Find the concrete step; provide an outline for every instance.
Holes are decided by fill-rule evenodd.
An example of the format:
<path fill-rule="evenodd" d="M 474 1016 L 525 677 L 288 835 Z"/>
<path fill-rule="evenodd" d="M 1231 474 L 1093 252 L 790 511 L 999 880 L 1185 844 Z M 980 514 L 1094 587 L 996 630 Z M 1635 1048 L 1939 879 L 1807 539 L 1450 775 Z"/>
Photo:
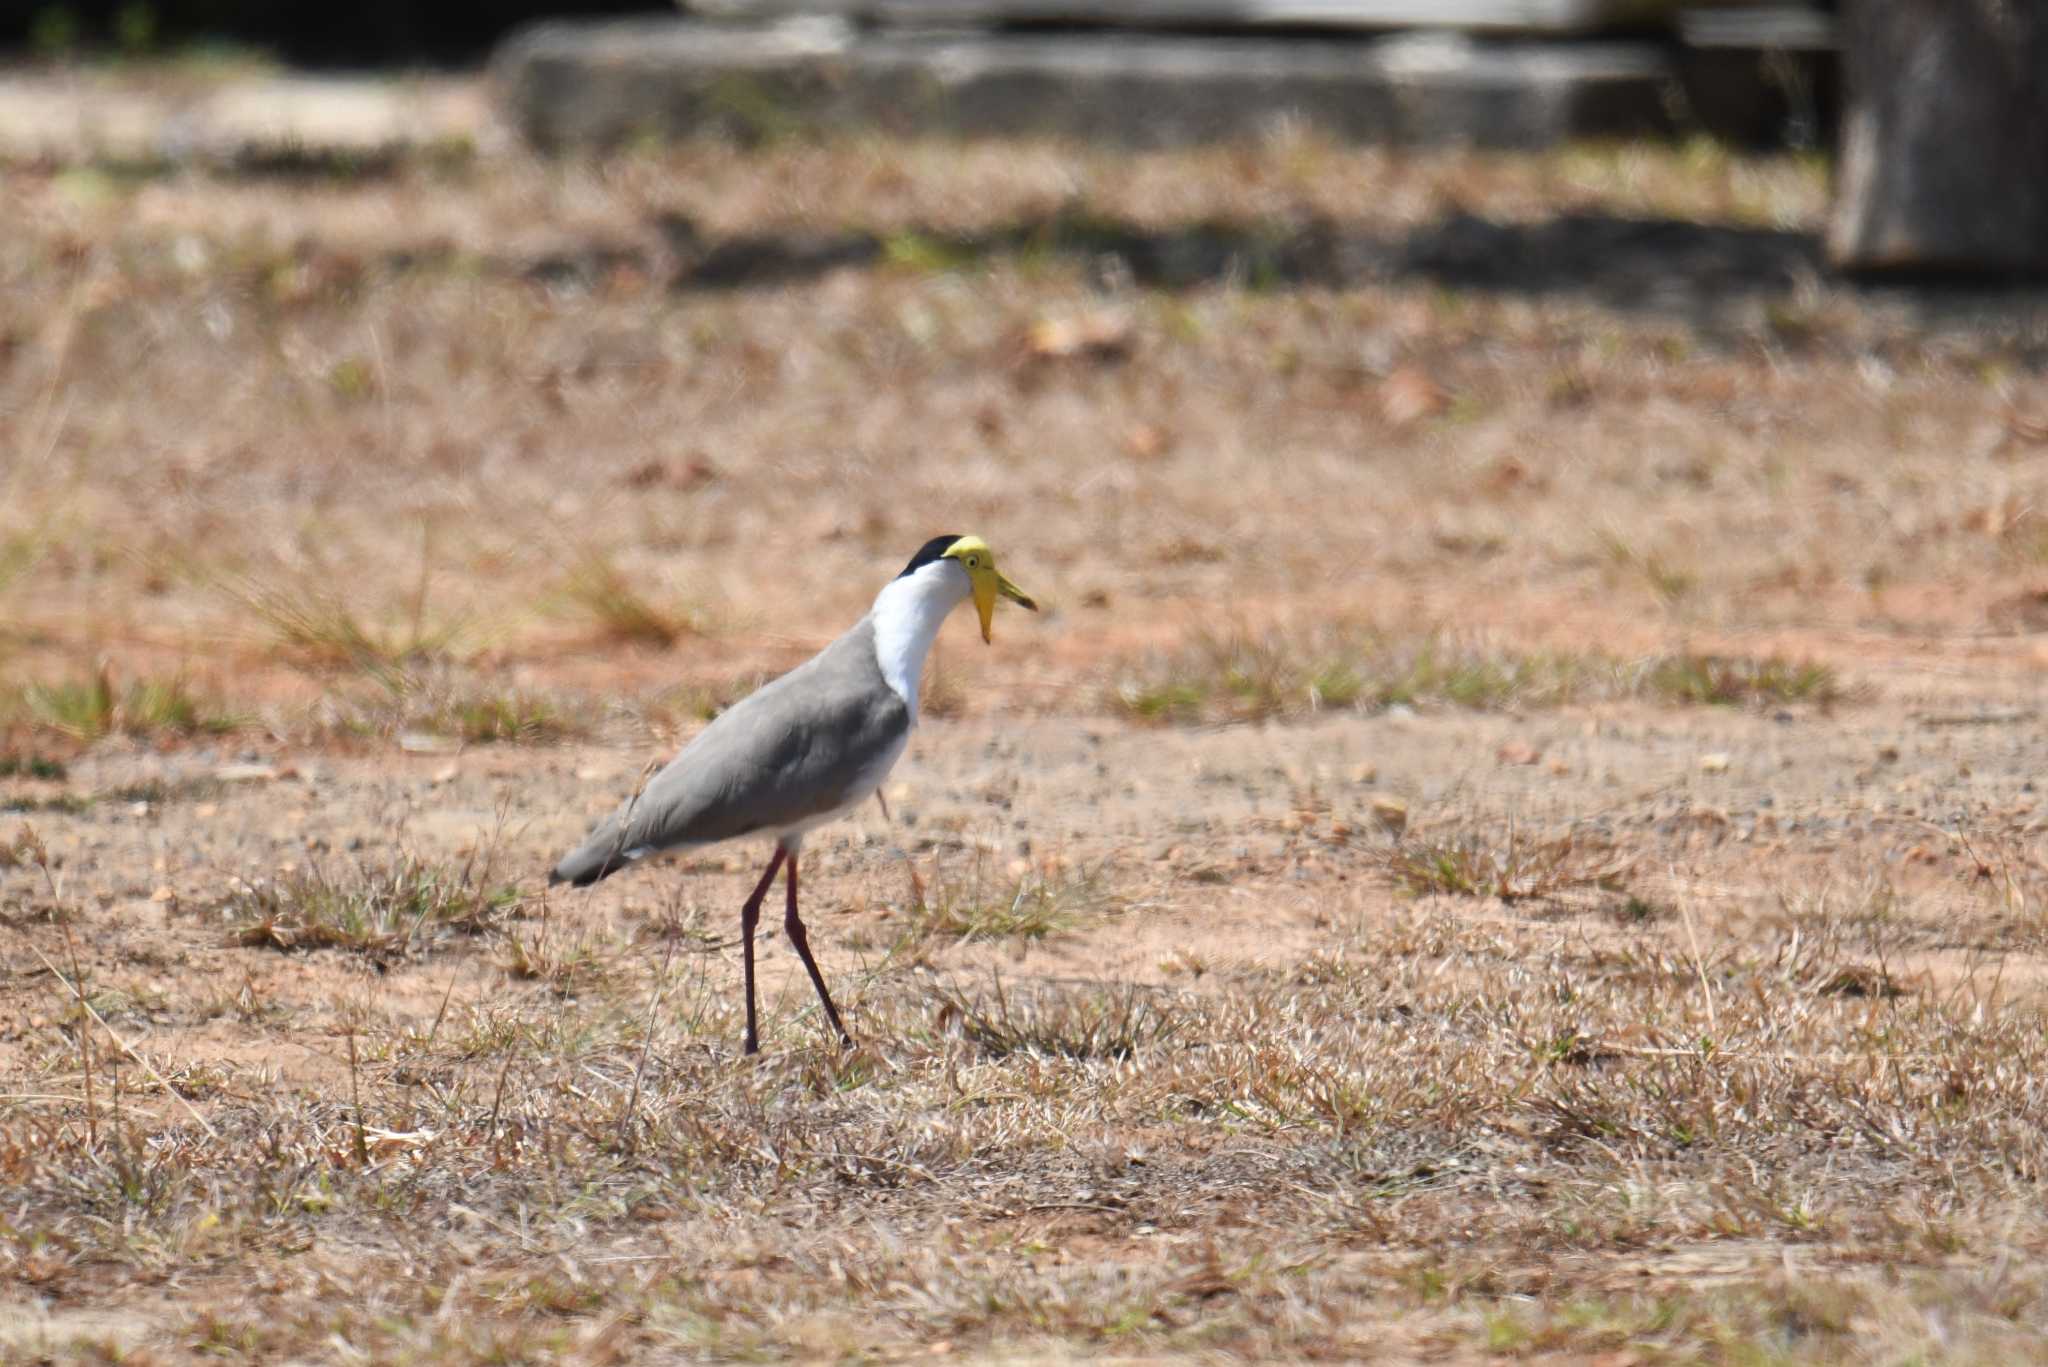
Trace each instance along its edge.
<path fill-rule="evenodd" d="M 1833 53 L 1840 49 L 1839 24 L 1834 14 L 1806 4 L 1760 4 L 1733 6 L 1707 6 L 1688 8 L 1679 13 L 1677 23 L 1678 36 L 1690 48 L 1705 50 L 1794 53 Z"/>
<path fill-rule="evenodd" d="M 481 82 L 459 77 L 380 78 L 264 74 L 214 82 L 139 79 L 96 70 L 24 70 L 0 76 L 0 161 L 68 164 L 95 162 L 141 166 L 198 163 L 240 168 L 321 163 L 364 165 L 408 155 L 491 151 L 508 140 Z"/>
<path fill-rule="evenodd" d="M 1675 0 L 686 0 L 685 10 L 705 17 L 764 21 L 804 14 L 833 14 L 867 23 L 909 27 L 943 25 L 982 27 L 1031 24 L 1134 29 L 1358 29 L 1423 28 L 1523 34 L 1576 34 L 1619 26 L 1638 26 L 1664 18 L 1676 7 Z"/>
<path fill-rule="evenodd" d="M 544 25 L 515 36 L 494 60 L 508 119 L 539 147 L 607 146 L 642 137 L 709 133 L 748 138 L 857 127 L 964 135 L 1048 135 L 1135 146 L 1170 146 L 1256 136 L 1286 121 L 1352 142 L 1534 149 L 1571 138 L 1668 132 L 1678 79 L 1671 51 L 1656 43 L 1479 41 L 1453 33 L 1417 33 L 1370 39 L 1283 39 L 1096 32 L 1059 34 L 876 32 L 825 19 L 746 27 L 662 19 Z"/>

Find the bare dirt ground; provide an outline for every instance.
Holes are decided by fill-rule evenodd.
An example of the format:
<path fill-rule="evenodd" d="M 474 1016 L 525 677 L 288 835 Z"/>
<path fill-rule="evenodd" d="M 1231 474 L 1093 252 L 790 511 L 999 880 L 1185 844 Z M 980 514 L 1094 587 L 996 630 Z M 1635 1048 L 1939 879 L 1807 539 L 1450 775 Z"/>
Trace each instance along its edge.
<path fill-rule="evenodd" d="M 2048 886 L 2037 776 L 2048 613 L 2048 309 L 2032 294 L 1852 291 L 1815 273 L 1824 168 L 1703 148 L 1391 156 L 1280 138 L 1263 147 L 1131 157 L 1057 146 L 849 143 L 667 149 L 584 164 L 502 154 L 264 176 L 26 164 L 0 172 L 0 633 L 7 746 L 0 767 L 0 1358 L 612 1361 L 673 1357 L 1321 1357 L 1443 1361 L 2012 1361 L 2044 1353 Z M 765 939 L 765 1053 L 740 1058 L 736 911 L 764 852 L 736 845 L 568 894 L 542 886 L 549 861 L 711 710 L 830 638 L 926 535 L 979 530 L 1049 611 L 948 629 L 929 679 L 928 718 L 879 806 L 813 836 L 802 867 L 814 942 L 861 1048 L 830 1048 L 779 933 Z"/>

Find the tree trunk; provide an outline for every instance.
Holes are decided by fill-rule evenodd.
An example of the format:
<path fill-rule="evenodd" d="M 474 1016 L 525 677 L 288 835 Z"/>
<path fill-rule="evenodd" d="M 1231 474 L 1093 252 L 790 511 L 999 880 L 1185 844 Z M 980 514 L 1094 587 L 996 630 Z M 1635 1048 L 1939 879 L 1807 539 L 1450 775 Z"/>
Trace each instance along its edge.
<path fill-rule="evenodd" d="M 1827 235 L 1828 255 L 1838 268 L 1855 271 L 2003 273 L 2048 271 L 2048 0 L 1847 0 L 1843 17 L 1845 101 L 1834 203 Z"/>

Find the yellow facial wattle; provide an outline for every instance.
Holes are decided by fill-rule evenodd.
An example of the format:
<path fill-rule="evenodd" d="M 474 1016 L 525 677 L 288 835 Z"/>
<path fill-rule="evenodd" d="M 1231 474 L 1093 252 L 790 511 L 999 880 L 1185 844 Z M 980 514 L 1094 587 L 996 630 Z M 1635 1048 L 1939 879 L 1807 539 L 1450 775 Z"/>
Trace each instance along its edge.
<path fill-rule="evenodd" d="M 973 599 L 985 643 L 992 641 L 991 628 L 993 611 L 998 597 L 1007 598 L 1032 611 L 1038 611 L 1035 601 L 998 571 L 991 550 L 980 537 L 964 535 L 945 551 L 946 557 L 957 560 L 969 574 Z"/>

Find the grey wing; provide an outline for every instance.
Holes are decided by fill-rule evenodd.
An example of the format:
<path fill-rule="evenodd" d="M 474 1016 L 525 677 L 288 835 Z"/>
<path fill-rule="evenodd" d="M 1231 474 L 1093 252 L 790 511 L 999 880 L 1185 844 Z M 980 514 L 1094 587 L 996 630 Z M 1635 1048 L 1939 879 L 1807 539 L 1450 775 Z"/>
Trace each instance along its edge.
<path fill-rule="evenodd" d="M 673 760 L 556 866 L 551 880 L 587 885 L 653 851 L 783 829 L 844 805 L 902 742 L 909 727 L 907 707 L 888 688 L 842 687 L 831 671 L 805 667 L 762 689 L 716 719 Z"/>

